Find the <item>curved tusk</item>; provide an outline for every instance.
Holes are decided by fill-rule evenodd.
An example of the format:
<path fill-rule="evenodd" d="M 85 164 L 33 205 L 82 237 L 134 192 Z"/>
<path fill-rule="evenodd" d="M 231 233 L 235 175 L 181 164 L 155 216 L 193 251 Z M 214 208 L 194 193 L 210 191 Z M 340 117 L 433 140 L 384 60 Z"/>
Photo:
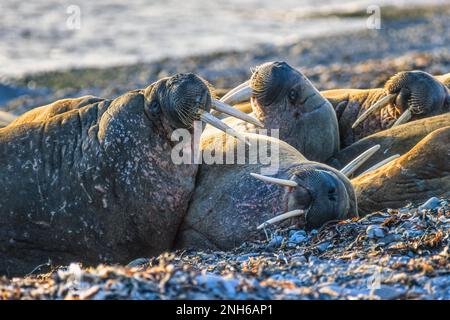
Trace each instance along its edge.
<path fill-rule="evenodd" d="M 224 98 L 220 99 L 221 102 L 232 105 L 247 101 L 249 100 L 252 94 L 252 90 L 249 84 L 246 84 L 239 89 L 237 90 L 233 93 Z"/>
<path fill-rule="evenodd" d="M 399 158 L 400 156 L 400 154 L 396 154 L 392 156 L 385 159 L 374 165 L 359 175 L 360 176 L 361 176 L 367 173 L 374 171 L 384 165 L 390 162 L 395 159 Z"/>
<path fill-rule="evenodd" d="M 380 149 L 380 145 L 376 145 L 365 151 L 353 160 L 342 169 L 341 168 L 340 172 L 348 177 L 354 172 L 365 162 L 374 154 Z"/>
<path fill-rule="evenodd" d="M 234 93 L 244 87 L 250 85 L 250 80 L 248 80 L 235 87 L 229 91 L 220 99 L 221 101 Z"/>
<path fill-rule="evenodd" d="M 368 109 L 356 120 L 352 126 L 352 129 L 356 128 L 356 127 L 371 115 L 384 107 L 393 101 L 396 96 L 396 94 L 388 94 L 388 95 L 384 97 L 377 102 Z"/>
<path fill-rule="evenodd" d="M 200 115 L 200 119 L 204 122 L 230 135 L 243 142 L 249 146 L 251 145 L 244 136 L 239 133 L 214 116 L 208 112 L 202 110 Z"/>
<path fill-rule="evenodd" d="M 412 118 L 412 113 L 410 109 L 407 109 L 395 122 L 392 126 L 392 128 L 398 126 L 407 122 Z"/>
<path fill-rule="evenodd" d="M 255 126 L 263 128 L 265 126 L 259 120 L 245 113 L 226 104 L 218 100 L 214 99 L 213 98 L 212 104 L 212 108 L 218 111 L 250 123 L 255 125 Z"/>
<path fill-rule="evenodd" d="M 273 218 L 266 221 L 258 226 L 257 225 L 257 230 L 263 229 L 264 228 L 270 225 L 278 222 L 283 221 L 290 218 L 302 215 L 305 213 L 305 212 L 306 211 L 297 209 L 297 210 L 290 211 L 283 214 L 277 216 Z"/>
<path fill-rule="evenodd" d="M 294 181 L 286 179 L 282 179 L 270 177 L 254 173 L 250 173 L 251 176 L 255 177 L 255 178 L 268 183 L 278 184 L 279 185 L 289 187 L 296 187 L 299 185 Z"/>

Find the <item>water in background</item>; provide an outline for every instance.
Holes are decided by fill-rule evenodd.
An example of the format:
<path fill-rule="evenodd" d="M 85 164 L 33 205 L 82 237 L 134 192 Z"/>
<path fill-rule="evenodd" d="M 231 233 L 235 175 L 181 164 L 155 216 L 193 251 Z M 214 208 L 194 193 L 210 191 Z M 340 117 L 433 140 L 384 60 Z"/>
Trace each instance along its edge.
<path fill-rule="evenodd" d="M 414 3 L 430 3 L 424 0 L 358 0 L 328 0 L 324 1 L 310 0 L 185 0 L 181 1 L 169 0 L 35 0 L 31 1 L 11 0 L 0 0 L 0 77 L 15 76 L 30 72 L 88 66 L 102 66 L 132 63 L 142 61 L 149 61 L 165 57 L 182 56 L 217 51 L 252 48 L 257 48 L 257 44 L 268 43 L 276 44 L 289 42 L 299 38 L 366 28 L 366 18 L 306 18 L 312 14 L 324 11 L 364 9 L 373 4 L 383 4 L 410 5 Z M 77 19 L 77 8 L 80 8 L 80 20 Z M 438 0 L 432 2 L 444 2 Z"/>

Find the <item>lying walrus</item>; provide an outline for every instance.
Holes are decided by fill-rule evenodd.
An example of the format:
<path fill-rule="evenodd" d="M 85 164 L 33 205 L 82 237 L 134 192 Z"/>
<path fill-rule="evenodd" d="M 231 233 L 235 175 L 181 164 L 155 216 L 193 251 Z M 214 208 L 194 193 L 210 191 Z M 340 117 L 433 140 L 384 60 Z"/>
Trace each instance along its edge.
<path fill-rule="evenodd" d="M 265 221 L 274 222 L 301 215 L 307 228 L 316 228 L 331 220 L 340 220 L 357 216 L 357 204 L 353 188 L 345 175 L 335 169 L 321 163 L 309 161 L 293 147 L 286 143 L 277 139 L 258 134 L 244 133 L 253 147 L 259 146 L 252 151 L 247 147 L 244 160 L 241 164 L 223 165 L 218 164 L 201 166 L 196 188 L 190 203 L 188 212 L 181 225 L 175 243 L 176 248 L 232 249 L 248 239 L 261 238 L 264 234 L 259 229 L 263 226 Z M 237 159 L 240 150 L 235 139 L 225 139 L 224 135 L 212 133 L 202 137 L 201 151 L 211 153 L 220 154 L 227 158 L 231 155 Z M 272 162 L 261 161 L 261 154 L 266 152 L 265 145 L 268 149 L 268 156 Z M 259 175 L 263 170 L 270 171 L 276 163 L 275 170 L 268 175 Z"/>
<path fill-rule="evenodd" d="M 450 75 L 434 77 L 422 71 L 399 72 L 389 79 L 383 88 L 361 90 L 355 89 L 341 89 L 322 91 L 321 94 L 331 102 L 336 111 L 338 118 L 342 149 L 366 136 L 406 122 L 444 113 L 450 111 L 450 94 L 444 82 Z"/>
<path fill-rule="evenodd" d="M 344 148 L 366 136 L 405 122 L 444 113 L 450 111 L 450 96 L 447 88 L 450 88 L 450 74 L 434 77 L 422 71 L 410 71 L 397 73 L 387 81 L 384 88 L 366 89 L 340 89 L 321 91 L 320 94 L 330 102 L 335 110 L 339 124 L 340 147 Z M 238 105 L 237 108 L 246 112 L 251 112 L 261 120 L 259 104 L 255 103 L 258 97 L 257 90 L 250 90 L 254 86 L 252 79 L 237 87 L 224 96 L 221 100 L 230 104 L 234 104 L 251 99 L 251 103 Z M 280 113 L 284 112 L 283 105 L 276 107 L 272 107 L 273 113 L 272 118 L 281 119 Z M 300 127 L 290 119 L 285 119 L 283 126 L 296 129 Z M 271 97 L 277 96 L 277 91 L 264 90 Z M 287 141 L 298 149 L 298 141 Z M 280 135 L 282 139 L 295 139 L 295 137 Z M 265 122 L 265 128 L 272 128 L 271 124 Z M 314 98 L 319 101 L 319 97 L 315 95 Z"/>
<path fill-rule="evenodd" d="M 171 247 L 194 189 L 198 166 L 193 164 L 174 164 L 171 155 L 174 144 L 171 140 L 171 135 L 177 127 L 191 129 L 194 120 L 201 120 L 222 129 L 228 128 L 208 112 L 211 106 L 219 110 L 236 114 L 232 108 L 211 99 L 209 87 L 203 80 L 192 74 L 180 74 L 154 82 L 145 89 L 128 92 L 113 100 L 90 97 L 61 100 L 49 105 L 35 109 L 19 117 L 8 126 L 0 130 L 1 189 L 0 211 L 0 274 L 21 274 L 31 272 L 33 268 L 50 260 L 57 264 L 66 264 L 72 261 L 81 261 L 87 263 L 112 262 L 125 262 L 143 255 L 155 254 Z M 237 132 L 227 130 L 236 137 L 242 138 Z"/>
<path fill-rule="evenodd" d="M 279 129 L 279 138 L 294 147 L 310 160 L 322 162 L 335 154 L 339 149 L 339 135 L 337 117 L 331 105 L 302 73 L 283 62 L 268 62 L 257 67 L 253 73 L 251 79 L 222 97 L 221 101 L 228 104 L 232 104 L 244 100 L 251 99 L 252 111 L 251 115 L 262 123 L 265 129 Z M 238 131 L 257 132 L 255 126 L 236 119 L 229 118 L 224 120 L 228 125 Z"/>
<path fill-rule="evenodd" d="M 409 203 L 419 203 L 425 201 L 431 197 L 450 197 L 450 126 L 446 126 L 430 133 L 413 148 L 407 153 L 376 170 L 360 176 L 352 180 L 352 183 L 355 188 L 361 213 L 365 214 L 387 208 L 399 208 Z"/>
<path fill-rule="evenodd" d="M 413 121 L 402 125 L 375 133 L 360 140 L 342 150 L 333 157 L 329 159 L 326 163 L 338 169 L 342 168 L 351 160 L 364 151 L 376 145 L 380 145 L 380 150 L 353 172 L 356 176 L 361 174 L 375 165 L 387 160 L 403 155 L 409 151 L 427 135 L 436 130 L 450 125 L 450 112 L 445 114 Z"/>

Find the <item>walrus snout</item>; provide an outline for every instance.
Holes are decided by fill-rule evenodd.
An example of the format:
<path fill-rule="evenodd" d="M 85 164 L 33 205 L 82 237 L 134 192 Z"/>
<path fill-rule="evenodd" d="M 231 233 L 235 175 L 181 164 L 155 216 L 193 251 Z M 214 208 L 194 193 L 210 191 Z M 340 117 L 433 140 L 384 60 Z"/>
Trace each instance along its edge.
<path fill-rule="evenodd" d="M 304 222 L 307 229 L 317 228 L 329 221 L 346 219 L 354 215 L 355 211 L 351 209 L 351 199 L 353 190 L 344 184 L 345 177 L 339 176 L 332 171 L 325 169 L 312 168 L 304 169 L 304 168 L 296 174 L 293 180 L 297 182 L 299 186 L 290 193 L 288 199 L 288 210 L 303 209 L 305 212 Z"/>
<path fill-rule="evenodd" d="M 385 95 L 381 99 L 362 114 L 353 124 L 352 128 L 356 127 L 372 114 L 376 113 L 385 108 L 382 114 L 384 121 L 388 121 L 392 123 L 392 128 L 409 121 L 440 114 L 444 112 L 448 111 L 450 104 L 448 91 L 444 84 L 440 82 L 430 74 L 422 71 L 408 71 L 406 72 L 400 72 L 390 78 L 386 83 L 384 87 Z"/>
<path fill-rule="evenodd" d="M 200 118 L 200 110 L 209 112 L 211 105 L 211 94 L 207 82 L 194 74 L 190 73 L 178 74 L 166 79 L 161 80 L 161 84 L 159 90 L 159 99 L 164 113 L 171 123 L 176 128 L 191 128 L 194 122 Z"/>
<path fill-rule="evenodd" d="M 428 116 L 440 113 L 445 103 L 447 96 L 447 91 L 443 84 L 438 81 L 431 75 L 422 71 L 411 71 L 407 72 L 402 72 L 398 73 L 389 79 L 385 85 L 385 89 L 388 94 L 395 94 L 396 96 L 393 104 L 399 108 L 402 113 L 409 109 L 413 115 L 424 115 Z"/>
<path fill-rule="evenodd" d="M 311 229 L 318 228 L 329 221 L 342 220 L 358 216 L 355 193 L 353 187 L 347 177 L 335 170 L 323 164 L 312 162 L 306 165 L 300 165 L 290 169 L 290 179 L 285 179 L 275 178 L 252 173 L 253 177 L 266 182 L 286 187 L 286 192 L 284 196 L 284 201 L 286 204 L 286 213 L 281 214 L 261 224 L 257 229 L 261 229 L 268 225 L 279 222 L 292 217 L 300 216 L 302 223 L 306 229 Z"/>

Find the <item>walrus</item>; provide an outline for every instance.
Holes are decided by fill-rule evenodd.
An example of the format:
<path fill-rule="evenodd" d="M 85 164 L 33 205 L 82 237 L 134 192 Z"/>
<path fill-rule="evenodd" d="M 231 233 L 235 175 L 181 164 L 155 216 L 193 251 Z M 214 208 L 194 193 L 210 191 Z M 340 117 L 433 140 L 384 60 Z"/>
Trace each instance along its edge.
<path fill-rule="evenodd" d="M 174 164 L 170 155 L 175 144 L 170 138 L 175 129 L 181 128 L 192 131 L 192 122 L 199 120 L 222 129 L 240 139 L 240 135 L 209 113 L 210 108 L 225 111 L 232 108 L 211 98 L 210 86 L 202 79 L 192 74 L 180 74 L 157 81 L 144 89 L 128 92 L 113 100 L 89 96 L 76 99 L 66 99 L 26 112 L 0 131 L 0 147 L 1 171 L 0 189 L 4 193 L 0 199 L 0 274 L 16 275 L 31 272 L 34 267 L 50 261 L 54 264 L 65 264 L 75 261 L 91 264 L 103 262 L 125 263 L 138 256 L 156 254 L 171 248 L 194 189 L 198 164 Z"/>
<path fill-rule="evenodd" d="M 413 147 L 429 134 L 436 130 L 450 125 L 450 113 L 446 113 L 441 115 L 431 117 L 413 121 L 388 129 L 375 133 L 360 140 L 345 148 L 326 161 L 327 164 L 335 168 L 340 169 L 362 152 L 376 145 L 380 145 L 380 150 L 372 155 L 372 157 L 355 169 L 354 176 L 357 176 L 377 165 L 382 164 L 383 161 L 399 157 L 410 151 Z"/>
<path fill-rule="evenodd" d="M 203 248 L 219 250 L 227 250 L 235 247 L 249 239 L 261 238 L 264 234 L 260 229 L 271 223 L 301 215 L 301 224 L 306 228 L 316 228 L 331 220 L 340 220 L 358 216 L 357 203 L 353 188 L 347 177 L 337 170 L 324 164 L 308 160 L 292 146 L 275 138 L 252 133 L 243 133 L 253 147 L 260 147 L 252 153 L 247 145 L 245 152 L 245 161 L 235 164 L 214 164 L 201 166 L 197 181 L 197 186 L 192 197 L 188 211 L 180 227 L 174 243 L 175 248 Z M 231 154 L 237 162 L 239 146 L 235 139 L 225 139 L 224 135 L 212 133 L 206 136 L 202 136 L 201 147 L 202 152 L 228 158 Z M 265 153 L 264 145 L 268 148 L 268 156 L 273 162 L 261 161 L 261 152 Z M 270 168 L 276 162 L 276 168 Z M 268 171 L 261 175 L 264 170 Z"/>
<path fill-rule="evenodd" d="M 432 76 L 422 71 L 407 71 L 398 73 L 390 78 L 383 88 L 365 89 L 339 89 L 320 91 L 320 94 L 330 102 L 335 110 L 339 125 L 340 147 L 345 148 L 364 137 L 406 122 L 436 115 L 450 111 L 450 96 L 448 90 L 450 86 L 450 73 L 445 75 Z M 224 95 L 221 100 L 230 104 L 237 104 L 236 108 L 245 112 L 254 112 L 258 109 L 253 101 L 242 104 L 241 102 L 251 99 L 251 93 L 249 89 L 250 83 L 245 82 Z M 291 120 L 285 121 L 284 125 L 290 127 Z M 294 146 L 298 145 L 294 142 L 290 142 Z M 281 112 L 280 108 L 275 110 Z"/>
<path fill-rule="evenodd" d="M 309 160 L 322 162 L 334 155 L 339 149 L 339 132 L 337 118 L 332 106 L 319 92 L 309 80 L 299 71 L 291 67 L 286 62 L 276 61 L 265 63 L 255 68 L 250 79 L 231 91 L 221 98 L 221 101 L 227 104 L 234 104 L 240 101 L 250 99 L 252 107 L 250 115 L 260 121 L 262 126 L 266 129 L 279 129 L 279 138 L 296 148 Z M 259 132 L 255 125 L 246 123 L 238 119 L 223 119 L 229 126 L 240 132 Z M 209 133 L 207 127 L 205 134 Z"/>
<path fill-rule="evenodd" d="M 358 200 L 359 210 L 362 215 L 388 208 L 399 208 L 411 203 L 420 203 L 432 197 L 450 197 L 450 126 L 446 126 L 430 133 L 409 151 L 402 156 L 388 163 L 374 171 L 362 175 L 352 180 Z"/>
<path fill-rule="evenodd" d="M 407 122 L 444 113 L 450 111 L 450 95 L 446 85 L 447 75 L 435 77 L 423 71 L 408 71 L 398 73 L 390 78 L 383 88 L 367 89 L 341 89 L 322 91 L 321 94 L 331 102 L 337 113 L 341 140 L 341 147 L 344 148 L 369 135 Z"/>

